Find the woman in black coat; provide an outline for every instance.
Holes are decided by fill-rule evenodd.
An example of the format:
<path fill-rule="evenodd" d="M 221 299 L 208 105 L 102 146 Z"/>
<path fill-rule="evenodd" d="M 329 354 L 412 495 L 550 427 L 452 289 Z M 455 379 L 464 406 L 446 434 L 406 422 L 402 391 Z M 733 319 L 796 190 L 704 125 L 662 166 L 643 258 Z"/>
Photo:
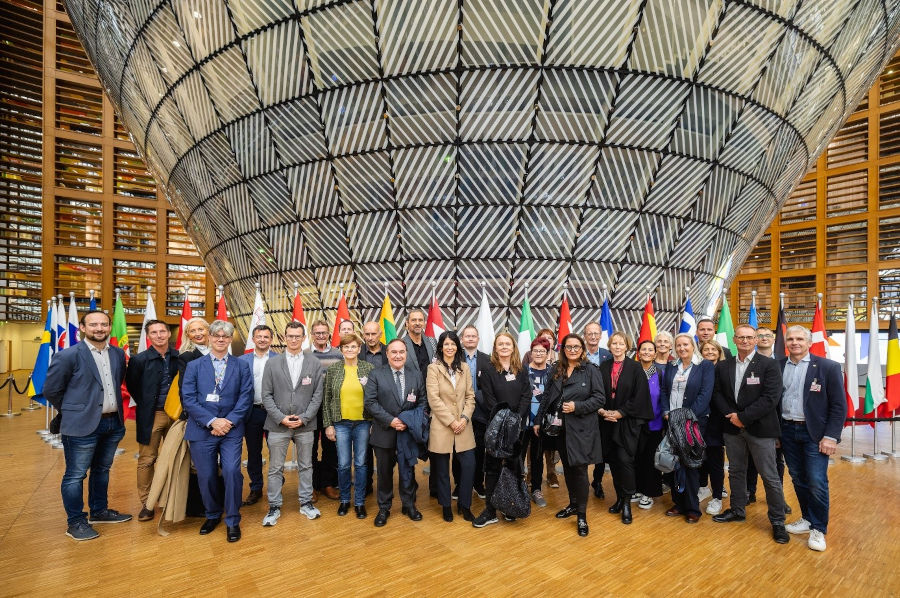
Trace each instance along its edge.
<path fill-rule="evenodd" d="M 597 412 L 605 405 L 604 386 L 598 369 L 587 361 L 585 341 L 577 334 L 569 334 L 562 340 L 562 349 L 537 414 L 536 421 L 543 423 L 545 414 L 559 412 L 562 424 L 557 443 L 564 469 L 564 474 L 569 496 L 569 505 L 556 514 L 557 518 L 566 518 L 577 514 L 577 529 L 579 537 L 588 535 L 589 530 L 586 520 L 586 509 L 589 491 L 587 468 L 589 464 L 601 462 L 603 457 Z M 534 432 L 540 434 L 540 425 L 535 425 Z"/>
<path fill-rule="evenodd" d="M 604 457 L 610 466 L 617 497 L 616 503 L 608 509 L 610 513 L 621 514 L 622 523 L 628 524 L 632 523 L 631 498 L 636 491 L 635 459 L 641 427 L 654 416 L 648 381 L 643 369 L 637 361 L 624 357 L 630 346 L 630 340 L 621 332 L 614 332 L 611 336 L 608 345 L 613 358 L 602 363 L 599 367 L 608 396 L 605 408 L 599 411 L 602 420 L 600 425 Z"/>

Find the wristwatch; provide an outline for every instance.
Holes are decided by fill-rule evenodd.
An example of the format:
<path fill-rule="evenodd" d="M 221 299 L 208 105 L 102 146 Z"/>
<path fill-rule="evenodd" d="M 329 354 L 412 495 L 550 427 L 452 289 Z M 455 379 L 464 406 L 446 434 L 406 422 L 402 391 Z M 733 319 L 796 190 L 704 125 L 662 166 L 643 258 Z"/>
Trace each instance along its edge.
<path fill-rule="evenodd" d="M 461 419 L 465 419 L 468 422 L 470 422 L 469 417 L 464 414 L 460 415 Z"/>

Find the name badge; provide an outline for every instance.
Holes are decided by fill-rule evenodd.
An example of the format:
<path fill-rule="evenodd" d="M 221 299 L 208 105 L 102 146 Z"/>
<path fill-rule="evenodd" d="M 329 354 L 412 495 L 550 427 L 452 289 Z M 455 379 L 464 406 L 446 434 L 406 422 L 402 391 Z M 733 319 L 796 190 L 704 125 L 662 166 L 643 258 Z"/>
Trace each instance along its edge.
<path fill-rule="evenodd" d="M 362 386 L 365 386 L 367 383 L 368 379 L 366 376 L 362 376 L 364 377 L 359 378 L 359 381 Z"/>
<path fill-rule="evenodd" d="M 507 374 L 505 377 L 505 378 L 507 382 L 511 382 L 515 380 L 516 378 L 516 376 L 512 374 Z"/>
<path fill-rule="evenodd" d="M 817 383 L 818 382 L 814 379 L 810 387 L 810 392 L 820 392 L 821 390 L 821 385 Z"/>
<path fill-rule="evenodd" d="M 551 425 L 558 426 L 562 425 L 562 421 L 560 417 L 558 415 L 554 415 L 556 416 L 553 416 L 551 421 Z"/>
<path fill-rule="evenodd" d="M 218 403 L 220 399 L 219 395 L 214 393 L 208 393 L 206 397 L 206 402 L 211 402 Z"/>
<path fill-rule="evenodd" d="M 309 385 L 313 382 L 312 381 L 311 377 L 307 377 L 309 376 L 302 378 L 301 383 L 303 386 Z"/>
<path fill-rule="evenodd" d="M 760 378 L 755 376 L 751 375 L 746 380 L 747 385 L 759 385 L 760 383 Z"/>
<path fill-rule="evenodd" d="M 686 381 L 686 377 L 683 375 L 677 375 L 674 381 L 679 383 L 683 383 Z"/>
<path fill-rule="evenodd" d="M 416 402 L 416 398 L 415 393 L 411 393 L 413 392 L 409 393 L 406 400 L 409 402 Z"/>
<path fill-rule="evenodd" d="M 534 386 L 532 392 L 533 396 L 537 396 L 543 393 L 542 389 Z"/>

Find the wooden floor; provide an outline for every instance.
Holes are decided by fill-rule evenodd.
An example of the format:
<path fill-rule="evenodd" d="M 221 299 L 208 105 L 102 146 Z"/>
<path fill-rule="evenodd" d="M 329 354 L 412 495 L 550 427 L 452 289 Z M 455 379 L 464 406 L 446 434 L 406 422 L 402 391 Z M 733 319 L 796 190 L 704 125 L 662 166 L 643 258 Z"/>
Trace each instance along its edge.
<path fill-rule="evenodd" d="M 827 553 L 809 551 L 803 535 L 782 546 L 772 541 L 763 501 L 749 507 L 746 524 L 715 525 L 707 515 L 695 526 L 663 515 L 669 500 L 658 501 L 649 511 L 635 509 L 634 524 L 626 527 L 606 511 L 609 502 L 591 498 L 588 516 L 591 532 L 587 538 L 576 537 L 574 520 L 557 521 L 552 515 L 566 503 L 565 489 L 546 490 L 549 507 L 535 510 L 529 519 L 477 529 L 460 519 L 445 524 L 435 501 L 420 497 L 424 520 L 416 524 L 401 516 L 398 503 L 387 526 L 377 530 L 372 523 L 377 506 L 370 496 L 368 520 L 335 516 L 337 502 L 320 499 L 323 517 L 312 522 L 298 514 L 296 500 L 286 498 L 282 517 L 275 528 L 261 528 L 266 501 L 243 510 L 243 539 L 237 544 L 226 543 L 224 525 L 205 538 L 197 533 L 202 520 L 192 518 L 173 528 L 170 537 L 157 536 L 155 522 L 97 526 L 101 538 L 79 544 L 66 537 L 59 485 L 64 468 L 63 452 L 44 444 L 34 432 L 45 423 L 42 411 L 0 421 L 0 596 L 144 596 L 369 595 L 392 596 L 526 596 L 570 591 L 579 596 L 900 596 L 900 462 L 853 464 L 838 461 L 830 470 L 832 508 Z M 124 454 L 117 457 L 111 476 L 110 507 L 137 514 L 133 423 L 129 421 Z M 858 431 L 858 448 L 871 444 L 871 428 Z M 296 478 L 289 474 L 284 496 L 296 497 Z M 787 501 L 798 510 L 790 482 L 786 486 Z M 888 427 L 879 431 L 883 448 L 889 440 Z M 420 486 L 428 486 L 419 470 Z M 613 492 L 607 475 L 607 495 Z"/>

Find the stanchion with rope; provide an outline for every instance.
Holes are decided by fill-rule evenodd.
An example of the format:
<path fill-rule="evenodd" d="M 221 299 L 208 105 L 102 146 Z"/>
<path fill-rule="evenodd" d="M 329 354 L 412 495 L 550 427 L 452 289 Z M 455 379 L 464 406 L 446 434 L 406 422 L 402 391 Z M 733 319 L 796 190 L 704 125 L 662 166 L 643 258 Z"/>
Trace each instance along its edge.
<path fill-rule="evenodd" d="M 884 455 L 895 458 L 900 458 L 900 451 L 897 450 L 896 445 L 896 426 L 898 418 L 894 417 L 891 422 L 891 447 L 890 451 L 882 451 Z"/>
<path fill-rule="evenodd" d="M 0 386 L 0 391 L 4 387 L 8 386 L 8 409 L 6 413 L 0 414 L 3 417 L 11 417 L 20 416 L 22 412 L 13 411 L 12 400 L 13 392 L 14 388 L 17 394 L 24 394 L 27 389 L 27 381 L 24 389 L 20 390 L 16 384 L 14 375 L 11 371 L 6 380 Z"/>
<path fill-rule="evenodd" d="M 845 423 L 851 423 L 851 455 L 842 456 L 841 459 L 848 462 L 857 464 L 866 462 L 867 458 L 877 462 L 882 462 L 887 461 L 889 456 L 897 456 L 897 454 L 892 455 L 886 451 L 879 453 L 877 443 L 877 422 L 891 422 L 893 431 L 895 423 L 900 421 L 900 417 L 870 417 L 868 418 L 846 418 Z M 855 456 L 855 423 L 866 423 L 873 424 L 873 449 L 872 453 L 864 453 L 863 457 L 859 457 Z M 892 433 L 892 449 L 894 439 Z"/>
<path fill-rule="evenodd" d="M 855 430 L 856 426 L 853 424 L 851 424 L 851 432 L 850 451 L 850 455 L 845 455 L 841 457 L 841 460 L 854 464 L 858 464 L 865 463 L 866 459 L 855 455 Z M 849 417 L 847 421 L 853 421 Z"/>
<path fill-rule="evenodd" d="M 889 421 L 888 418 L 874 418 L 868 418 L 873 424 L 873 449 L 872 453 L 864 453 L 863 456 L 875 462 L 885 462 L 889 459 L 886 455 L 879 453 L 878 449 L 877 432 L 877 423 L 880 421 Z"/>
<path fill-rule="evenodd" d="M 21 408 L 21 411 L 34 411 L 38 410 L 42 408 L 42 406 L 39 402 L 35 401 L 33 396 L 29 398 L 29 404 Z M 29 374 L 25 382 L 25 387 L 27 391 L 27 389 L 32 377 L 32 374 Z"/>

